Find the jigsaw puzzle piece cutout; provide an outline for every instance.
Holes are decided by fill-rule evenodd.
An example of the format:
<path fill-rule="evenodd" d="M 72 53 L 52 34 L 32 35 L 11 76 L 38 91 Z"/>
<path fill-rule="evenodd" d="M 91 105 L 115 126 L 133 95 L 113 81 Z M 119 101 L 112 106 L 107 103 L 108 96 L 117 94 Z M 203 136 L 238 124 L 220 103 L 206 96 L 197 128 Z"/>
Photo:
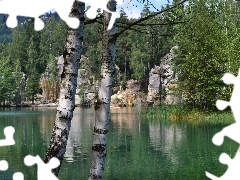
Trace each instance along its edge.
<path fill-rule="evenodd" d="M 64 20 L 69 27 L 74 29 L 78 28 L 79 24 L 79 20 L 73 17 L 69 17 L 72 7 L 74 0 L 20 0 L 22 1 L 16 0 L 0 0 L 0 13 L 5 14 L 9 14 L 9 16 L 6 23 L 8 27 L 12 28 L 16 27 L 18 23 L 17 16 L 24 16 L 28 17 L 35 18 L 34 27 L 37 31 L 44 29 L 44 22 L 38 17 L 41 15 L 53 9 L 57 12 L 61 19 Z M 82 0 L 80 1 L 90 4 L 90 9 L 86 13 L 87 17 L 91 19 L 96 18 L 98 9 L 102 9 L 110 13 L 111 13 L 111 18 L 108 26 L 108 30 L 110 30 L 114 23 L 117 18 L 118 13 L 116 12 L 110 11 L 107 7 L 108 0 L 97 1 L 95 0 Z M 122 4 L 122 0 L 117 0 L 117 4 Z"/>
<path fill-rule="evenodd" d="M 110 0 L 95 1 L 97 0 L 81 0 L 81 2 L 84 2 L 90 4 L 90 8 L 87 10 L 86 15 L 89 19 L 92 19 L 96 18 L 97 14 L 97 10 L 100 9 L 104 10 L 109 13 L 111 13 L 111 17 L 107 30 L 113 29 L 112 28 L 113 26 L 116 19 L 117 19 L 118 15 L 118 13 L 113 11 L 110 11 L 107 7 L 108 1 Z M 122 4 L 122 0 L 117 0 L 118 5 L 119 4 Z"/>
<path fill-rule="evenodd" d="M 45 25 L 43 21 L 39 18 L 35 18 L 34 25 L 35 30 L 38 31 L 42 30 L 43 29 Z"/>
<path fill-rule="evenodd" d="M 12 15 L 10 15 L 7 20 L 6 23 L 6 24 L 9 28 L 13 28 L 17 27 L 18 23 L 17 17 Z"/>
<path fill-rule="evenodd" d="M 79 25 L 79 21 L 77 18 L 69 17 L 69 16 L 74 0 L 20 0 L 22 1 L 16 0 L 1 0 L 0 3 L 0 13 L 5 14 L 9 14 L 9 16 L 6 23 L 8 27 L 13 28 L 14 28 L 18 25 L 17 16 L 21 16 L 30 17 L 35 19 L 34 24 L 34 28 L 37 32 L 38 31 L 42 30 L 44 27 L 44 22 L 38 17 L 41 15 L 53 9 L 57 12 L 61 19 L 65 21 L 69 27 L 76 29 Z"/>
<path fill-rule="evenodd" d="M 17 27 L 18 23 L 17 16 L 9 15 L 8 20 L 7 18 L 6 24 L 9 28 L 13 28 Z M 35 18 L 34 25 L 34 29 L 37 31 L 39 31 L 43 29 L 44 27 L 44 23 L 40 18 L 36 17 Z"/>
<path fill-rule="evenodd" d="M 213 138 L 212 137 L 212 142 L 216 145 L 221 146 L 224 140 L 224 136 L 226 136 L 239 143 L 240 145 L 240 137 L 238 134 L 240 127 L 240 111 L 238 105 L 238 104 L 240 101 L 240 69 L 237 77 L 233 76 L 235 75 L 229 73 L 225 73 L 222 79 L 226 84 L 234 84 L 234 88 L 229 102 L 221 100 L 217 100 L 216 105 L 219 110 L 223 110 L 228 106 L 230 106 L 235 120 L 236 122 L 222 129 L 219 133 L 215 134 Z"/>
<path fill-rule="evenodd" d="M 15 143 L 14 138 L 13 140 L 13 135 L 15 131 L 15 130 L 12 126 L 8 126 L 4 128 L 4 131 L 5 139 L 1 139 L 0 142 L 0 146 L 5 146 L 14 145 Z"/>
<path fill-rule="evenodd" d="M 8 162 L 5 160 L 1 160 L 0 163 L 0 171 L 6 171 L 8 168 Z M 13 180 L 24 180 L 24 177 L 22 173 L 21 172 L 17 172 L 13 174 Z"/>
<path fill-rule="evenodd" d="M 240 144 L 240 138 L 239 133 L 240 127 L 240 123 L 234 123 L 224 128 L 219 132 L 214 135 L 212 139 L 212 141 L 215 145 L 219 146 L 223 144 L 224 138 L 226 136 Z"/>
<path fill-rule="evenodd" d="M 8 20 L 7 18 L 6 24 L 9 28 L 13 28 L 17 27 L 18 23 L 17 16 L 9 15 Z M 44 23 L 40 18 L 36 17 L 35 16 L 34 27 L 36 31 L 38 31 L 42 30 L 44 27 Z"/>
<path fill-rule="evenodd" d="M 24 180 L 24 176 L 21 172 L 18 172 L 14 173 L 12 178 L 14 179 L 12 180 Z"/>
<path fill-rule="evenodd" d="M 222 100 L 218 100 L 216 103 L 216 105 L 219 110 L 223 110 L 228 106 L 232 107 L 231 108 L 231 110 L 235 119 L 235 121 L 240 123 L 240 113 L 239 109 L 238 104 L 240 101 L 240 70 L 239 68 L 239 73 L 237 77 L 230 73 L 225 73 L 221 80 L 223 80 L 225 84 L 234 84 L 234 88 L 232 94 L 232 95 L 229 102 L 224 101 Z"/>
<path fill-rule="evenodd" d="M 74 1 L 75 0 L 57 0 L 57 1 L 55 0 L 56 2 L 54 6 L 54 9 L 58 14 L 61 19 L 64 20 L 69 27 L 74 29 L 78 28 L 78 27 L 80 23 L 79 19 L 78 19 L 74 17 L 69 17 L 69 15 L 71 11 Z"/>
<path fill-rule="evenodd" d="M 50 159 L 49 163 L 45 164 L 42 160 L 38 155 L 34 157 L 35 156 L 27 155 L 24 159 L 24 161 L 25 165 L 30 166 L 37 164 L 38 166 L 38 173 L 37 171 L 38 180 L 47 180 L 45 179 L 52 180 L 58 180 L 58 178 L 50 171 L 55 168 L 56 168 L 60 165 L 60 161 L 56 158 L 54 157 Z"/>
<path fill-rule="evenodd" d="M 216 102 L 216 106 L 219 110 L 223 110 L 227 108 L 227 106 L 230 106 L 230 103 L 226 101 L 222 100 L 217 100 Z"/>
<path fill-rule="evenodd" d="M 232 95 L 229 102 L 230 102 L 231 109 L 234 117 L 235 121 L 240 123 L 240 116 L 239 105 L 238 105 L 240 101 L 240 68 L 238 74 L 238 75 L 236 78 L 234 75 L 227 73 L 226 78 L 224 75 L 224 78 L 227 83 L 231 83 L 234 84 L 234 88 L 232 92 Z"/>
<path fill-rule="evenodd" d="M 239 169 L 240 163 L 240 150 L 239 148 L 234 158 L 232 159 L 231 160 L 230 156 L 225 153 L 222 153 L 219 158 L 220 163 L 228 165 L 228 168 L 226 172 L 220 177 L 215 176 L 208 172 L 205 172 L 206 176 L 211 179 L 214 180 L 230 180 L 228 179 L 235 180 L 239 180 L 240 178 L 240 173 Z"/>
<path fill-rule="evenodd" d="M 235 84 L 237 80 L 237 76 L 236 78 L 233 74 L 229 73 L 225 73 L 223 77 L 222 78 L 222 79 L 224 83 L 229 85 L 230 84 Z"/>
<path fill-rule="evenodd" d="M 15 28 L 18 24 L 17 16 L 24 16 L 28 17 L 35 18 L 34 28 L 38 31 L 44 28 L 44 22 L 38 17 L 48 11 L 49 11 L 53 8 L 54 2 L 53 0 L 20 0 L 22 1 L 16 0 L 1 0 L 0 3 L 0 13 L 4 14 L 8 14 L 9 16 L 6 23 L 8 27 L 13 28 Z"/>
<path fill-rule="evenodd" d="M 6 171 L 8 168 L 8 162 L 5 160 L 1 160 L 0 163 L 0 171 Z"/>

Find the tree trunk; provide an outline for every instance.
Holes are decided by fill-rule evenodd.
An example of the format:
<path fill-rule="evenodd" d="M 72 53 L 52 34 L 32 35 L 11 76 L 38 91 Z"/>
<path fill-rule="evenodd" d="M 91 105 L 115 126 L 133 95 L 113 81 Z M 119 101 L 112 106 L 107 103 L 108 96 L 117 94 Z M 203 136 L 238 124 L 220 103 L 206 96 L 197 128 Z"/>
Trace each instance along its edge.
<path fill-rule="evenodd" d="M 78 71 L 81 57 L 83 36 L 84 24 L 84 16 L 85 4 L 79 1 L 75 1 L 72 8 L 70 13 L 70 17 L 75 17 L 80 20 L 80 24 L 77 29 L 73 29 L 69 28 L 68 33 L 66 45 L 65 44 L 63 55 L 64 60 L 63 67 L 63 71 L 61 75 L 60 95 L 59 100 L 59 104 L 57 110 L 56 119 L 54 125 L 53 131 L 48 150 L 44 160 L 45 164 L 53 157 L 57 157 L 60 161 L 60 166 L 51 171 L 57 176 L 59 172 L 66 149 L 67 142 L 70 129 L 71 125 L 71 121 L 73 116 L 73 112 L 75 108 L 75 98 L 77 82 Z"/>
<path fill-rule="evenodd" d="M 34 103 L 34 96 L 33 94 L 31 98 L 32 104 L 33 106 Z"/>
<path fill-rule="evenodd" d="M 100 180 L 103 178 L 105 158 L 106 156 L 106 146 L 107 140 L 108 126 L 110 122 L 110 104 L 112 92 L 112 88 L 113 76 L 115 69 L 115 40 L 113 36 L 116 32 L 116 21 L 111 30 L 107 30 L 109 22 L 110 22 L 111 14 L 104 11 L 103 14 L 103 28 L 102 51 L 102 61 L 99 91 L 97 97 L 97 101 L 95 105 L 95 110 L 96 114 L 95 119 L 94 136 L 92 150 L 92 160 L 91 164 L 89 180 Z M 116 0 L 110 0 L 107 5 L 108 9 L 111 11 L 116 11 Z"/>

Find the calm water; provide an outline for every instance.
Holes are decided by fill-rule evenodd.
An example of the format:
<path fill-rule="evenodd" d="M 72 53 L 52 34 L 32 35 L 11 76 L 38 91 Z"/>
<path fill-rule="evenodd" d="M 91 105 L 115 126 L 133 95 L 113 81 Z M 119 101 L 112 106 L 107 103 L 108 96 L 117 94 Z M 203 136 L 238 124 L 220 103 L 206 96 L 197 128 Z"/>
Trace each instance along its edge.
<path fill-rule="evenodd" d="M 148 120 L 142 118 L 137 114 L 141 109 L 127 108 L 111 110 L 112 114 L 111 124 L 109 128 L 107 156 L 106 162 L 104 179 L 109 180 L 131 179 L 138 180 L 158 179 L 161 180 L 173 180 L 177 179 L 182 180 L 200 180 L 209 179 L 205 177 L 205 170 L 219 176 L 225 172 L 228 167 L 219 163 L 218 158 L 222 152 L 226 152 L 233 157 L 238 148 L 238 144 L 226 138 L 223 146 L 218 147 L 212 144 L 211 140 L 213 135 L 224 127 L 216 126 L 195 125 L 174 123 L 165 122 L 157 119 Z M 26 155 L 38 155 L 43 159 L 47 149 L 51 134 L 55 117 L 55 108 L 27 108 L 21 109 L 0 109 L 0 139 L 4 138 L 3 131 L 4 127 L 9 125 L 14 126 L 16 131 L 14 136 L 16 143 L 14 146 L 0 147 L 1 160 L 6 159 L 9 163 L 9 167 L 7 171 L 0 171 L 0 180 L 4 179 L 11 180 L 14 172 L 22 172 L 26 180 L 32 180 L 36 179 L 37 167 L 36 165 L 29 167 L 24 165 L 23 160 Z M 91 159 L 92 133 L 94 121 L 94 109 L 88 109 L 76 108 L 74 112 L 74 116 L 65 158 L 59 176 L 59 180 L 75 180 L 88 179 L 90 165 Z"/>

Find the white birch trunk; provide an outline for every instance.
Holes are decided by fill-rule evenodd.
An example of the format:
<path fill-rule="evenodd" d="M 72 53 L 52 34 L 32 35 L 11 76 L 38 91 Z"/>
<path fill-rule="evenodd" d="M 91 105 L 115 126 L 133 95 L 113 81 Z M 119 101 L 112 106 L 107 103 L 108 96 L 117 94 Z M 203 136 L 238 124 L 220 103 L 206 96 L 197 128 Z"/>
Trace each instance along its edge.
<path fill-rule="evenodd" d="M 110 122 L 110 104 L 112 92 L 112 88 L 113 76 L 115 69 L 115 41 L 113 36 L 116 32 L 116 21 L 111 30 L 107 31 L 108 25 L 110 21 L 111 15 L 105 11 L 103 13 L 103 28 L 102 51 L 102 61 L 99 91 L 98 94 L 97 101 L 95 106 L 95 110 L 96 114 L 95 119 L 94 136 L 92 150 L 92 159 L 90 171 L 89 180 L 99 180 L 103 179 L 104 167 L 105 160 L 106 154 L 106 146 L 107 140 L 108 126 Z M 116 0 L 110 0 L 107 6 L 110 11 L 116 11 Z"/>
<path fill-rule="evenodd" d="M 52 135 L 47 153 L 44 160 L 46 164 L 53 157 L 57 157 L 60 161 L 60 166 L 52 171 L 56 176 L 58 175 L 63 158 L 66 151 L 66 147 L 69 133 L 71 125 L 71 121 L 73 116 L 73 112 L 75 108 L 75 98 L 77 82 L 78 71 L 81 57 L 83 36 L 84 24 L 84 16 L 85 4 L 81 2 L 75 1 L 71 10 L 70 17 L 75 17 L 80 20 L 80 24 L 77 29 L 73 29 L 69 28 L 65 47 L 64 48 L 63 57 L 64 61 L 63 66 L 63 71 L 61 75 L 60 94 L 58 107 Z"/>

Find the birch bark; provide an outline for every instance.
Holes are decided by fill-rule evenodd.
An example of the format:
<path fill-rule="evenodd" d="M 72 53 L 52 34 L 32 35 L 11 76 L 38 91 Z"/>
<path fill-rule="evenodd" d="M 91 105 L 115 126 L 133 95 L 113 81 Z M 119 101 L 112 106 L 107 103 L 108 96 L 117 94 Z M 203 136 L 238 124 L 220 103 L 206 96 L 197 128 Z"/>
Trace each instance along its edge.
<path fill-rule="evenodd" d="M 104 168 L 105 158 L 107 153 L 106 152 L 107 135 L 108 131 L 108 126 L 110 122 L 110 104 L 112 92 L 112 88 L 113 76 L 115 69 L 115 40 L 114 35 L 116 32 L 116 21 L 111 30 L 107 30 L 109 22 L 110 22 L 111 14 L 104 11 L 103 14 L 103 28 L 102 51 L 102 60 L 100 80 L 99 90 L 96 104 L 95 105 L 95 110 L 96 114 L 95 119 L 94 136 L 92 150 L 92 159 L 90 171 L 89 180 L 99 180 L 103 179 Z M 107 5 L 108 9 L 111 11 L 116 11 L 116 0 L 110 0 Z"/>
<path fill-rule="evenodd" d="M 60 162 L 60 166 L 51 171 L 57 176 L 59 172 L 66 149 L 67 142 L 70 129 L 71 125 L 71 121 L 73 116 L 73 112 L 75 108 L 75 98 L 78 72 L 82 50 L 82 46 L 84 25 L 84 16 L 85 4 L 78 1 L 74 1 L 74 3 L 70 13 L 70 17 L 78 18 L 80 20 L 80 24 L 77 29 L 73 29 L 69 28 L 66 43 L 64 48 L 63 57 L 64 58 L 63 69 L 61 76 L 60 92 L 59 103 L 57 110 L 56 117 L 52 134 L 49 147 L 46 155 L 44 161 L 46 164 L 53 157 L 59 158 Z"/>

